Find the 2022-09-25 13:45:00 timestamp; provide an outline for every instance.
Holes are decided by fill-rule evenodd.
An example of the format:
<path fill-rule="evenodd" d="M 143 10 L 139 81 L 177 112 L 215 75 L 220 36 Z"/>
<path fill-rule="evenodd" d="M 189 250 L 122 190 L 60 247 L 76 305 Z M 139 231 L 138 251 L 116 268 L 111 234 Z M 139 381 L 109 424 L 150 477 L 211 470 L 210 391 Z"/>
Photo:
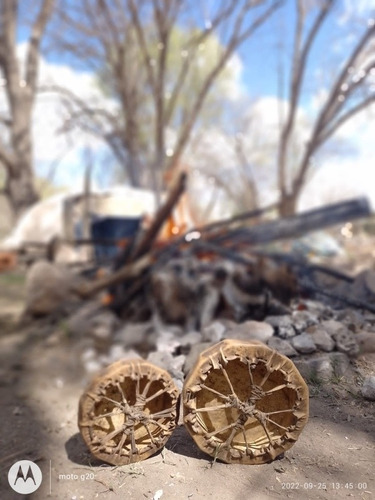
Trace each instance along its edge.
<path fill-rule="evenodd" d="M 313 490 L 311 489 L 326 490 L 330 489 L 337 490 L 341 489 L 350 490 L 360 490 L 364 491 L 367 490 L 367 483 L 365 482 L 351 483 L 353 482 L 342 482 L 344 483 L 336 482 L 319 482 L 315 483 L 311 482 L 306 482 L 302 483 L 296 482 L 285 482 L 281 484 L 281 489 L 286 490 L 299 490 L 297 489 L 306 490 Z"/>

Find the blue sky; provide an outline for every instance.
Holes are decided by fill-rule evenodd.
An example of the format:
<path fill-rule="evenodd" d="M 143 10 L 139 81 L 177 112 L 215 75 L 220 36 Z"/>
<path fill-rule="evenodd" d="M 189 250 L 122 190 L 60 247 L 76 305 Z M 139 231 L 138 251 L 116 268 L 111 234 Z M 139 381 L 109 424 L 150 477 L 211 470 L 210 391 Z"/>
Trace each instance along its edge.
<path fill-rule="evenodd" d="M 287 0 L 285 7 L 274 14 L 271 20 L 258 30 L 254 37 L 242 45 L 238 52 L 241 62 L 242 71 L 236 84 L 247 94 L 250 100 L 261 100 L 271 96 L 277 97 L 278 73 L 278 66 L 281 62 L 284 72 L 284 91 L 288 89 L 288 63 L 290 64 L 290 50 L 294 27 L 294 0 Z M 306 91 L 300 104 L 307 113 L 311 111 L 311 103 L 319 92 L 325 74 L 338 69 L 341 57 L 355 37 L 363 28 L 363 21 L 375 5 L 374 0 L 340 0 L 336 12 L 327 19 L 317 39 L 310 60 L 310 65 L 305 84 Z M 105 154 L 103 146 L 91 140 L 82 139 L 81 146 L 73 147 L 62 160 L 56 178 L 58 182 L 64 183 L 66 179 L 76 184 L 81 179 L 84 168 L 82 164 L 82 145 L 88 141 L 101 159 L 98 163 L 98 171 Z M 65 81 L 74 86 L 82 87 L 83 93 L 88 86 L 79 70 L 70 59 L 54 56 L 48 57 L 45 66 L 51 65 L 53 71 L 61 81 Z M 54 149 L 57 158 L 65 147 L 60 136 L 59 148 L 52 144 L 53 138 L 49 135 L 49 140 L 39 140 L 38 151 L 46 146 L 42 143 L 50 142 L 50 150 L 36 159 L 41 172 L 46 172 L 51 164 Z M 364 125 L 363 121 L 350 130 L 350 141 Z M 20 41 L 25 41 L 26 33 L 23 29 L 20 33 Z M 366 143 L 365 153 L 368 157 L 372 153 Z M 49 130 L 54 126 L 52 116 Z M 358 148 L 363 150 L 363 145 L 358 143 Z M 59 66 L 63 76 L 59 75 Z M 49 113 L 45 107 L 45 113 Z"/>

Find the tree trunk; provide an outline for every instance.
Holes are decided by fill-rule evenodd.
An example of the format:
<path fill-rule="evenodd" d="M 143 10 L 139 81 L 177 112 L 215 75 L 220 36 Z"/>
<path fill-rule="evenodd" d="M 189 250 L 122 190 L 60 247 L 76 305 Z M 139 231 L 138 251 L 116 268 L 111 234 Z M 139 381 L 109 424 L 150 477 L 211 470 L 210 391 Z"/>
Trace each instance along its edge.
<path fill-rule="evenodd" d="M 12 95 L 11 100 L 12 110 L 11 141 L 14 159 L 12 164 L 8 169 L 8 174 L 5 188 L 5 192 L 17 220 L 24 211 L 39 199 L 34 186 L 33 163 L 33 153 L 31 129 L 32 113 L 32 97 L 24 92 L 17 91 Z"/>
<path fill-rule="evenodd" d="M 31 163 L 27 164 L 23 162 L 18 162 L 11 171 L 8 172 L 5 189 L 5 194 L 7 197 L 15 218 L 18 219 L 26 209 L 36 202 L 38 199 L 33 182 L 33 175 L 31 165 Z"/>
<path fill-rule="evenodd" d="M 294 192 L 290 194 L 288 194 L 284 193 L 281 197 L 279 203 L 279 213 L 280 217 L 287 217 L 295 215 L 297 207 L 297 204 L 299 196 L 299 192 Z"/>

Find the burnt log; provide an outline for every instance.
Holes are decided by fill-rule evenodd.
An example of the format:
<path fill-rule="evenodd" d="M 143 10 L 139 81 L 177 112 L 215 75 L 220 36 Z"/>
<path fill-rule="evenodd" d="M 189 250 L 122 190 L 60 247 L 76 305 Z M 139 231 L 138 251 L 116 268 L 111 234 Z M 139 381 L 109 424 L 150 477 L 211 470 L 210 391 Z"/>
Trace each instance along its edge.
<path fill-rule="evenodd" d="M 215 243 L 223 243 L 227 241 L 239 243 L 243 242 L 249 244 L 263 244 L 282 239 L 295 238 L 312 231 L 321 229 L 356 219 L 360 218 L 367 217 L 371 214 L 370 204 L 366 198 L 358 198 L 347 201 L 328 205 L 321 208 L 306 211 L 296 215 L 262 223 L 252 227 L 235 229 L 214 238 Z"/>

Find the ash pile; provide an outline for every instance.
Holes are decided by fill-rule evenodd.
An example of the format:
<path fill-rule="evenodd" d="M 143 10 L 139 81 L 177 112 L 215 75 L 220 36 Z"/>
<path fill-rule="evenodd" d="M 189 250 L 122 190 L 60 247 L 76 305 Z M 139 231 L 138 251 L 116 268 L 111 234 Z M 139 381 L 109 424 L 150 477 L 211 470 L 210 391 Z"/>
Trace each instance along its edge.
<path fill-rule="evenodd" d="M 370 210 L 366 200 L 358 199 L 332 205 L 286 218 L 259 222 L 262 211 L 249 213 L 202 227 L 162 242 L 157 237 L 184 189 L 186 179 L 181 176 L 148 228 L 137 232 L 108 263 L 76 270 L 46 261 L 38 261 L 30 268 L 27 279 L 27 305 L 24 319 L 39 318 L 57 324 L 64 319 L 64 327 L 47 338 L 46 345 L 52 345 L 66 336 L 75 344 L 78 360 L 88 376 L 117 360 L 141 357 L 169 371 L 179 387 L 201 351 L 210 345 L 226 338 L 249 340 L 256 339 L 292 359 L 305 379 L 328 381 L 338 377 L 355 376 L 364 397 L 375 401 L 375 376 L 371 371 L 365 376 L 356 370 L 356 359 L 364 353 L 375 353 L 375 271 L 369 270 L 353 276 L 309 262 L 306 258 L 290 253 L 275 252 L 273 242 L 298 236 L 307 232 L 369 216 Z"/>

